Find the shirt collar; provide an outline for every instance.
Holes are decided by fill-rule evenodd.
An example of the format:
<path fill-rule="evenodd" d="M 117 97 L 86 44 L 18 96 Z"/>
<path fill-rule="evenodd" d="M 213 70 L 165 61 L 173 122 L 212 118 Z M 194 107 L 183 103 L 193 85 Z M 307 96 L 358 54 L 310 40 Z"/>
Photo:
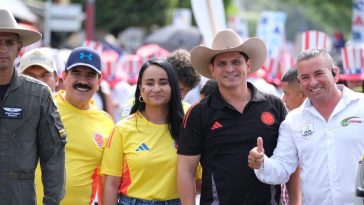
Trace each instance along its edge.
<path fill-rule="evenodd" d="M 16 69 L 14 69 L 14 70 L 11 82 L 10 81 L 10 85 L 8 89 L 9 91 L 12 90 L 16 89 L 17 88 L 21 85 L 22 80 L 19 75 L 22 75 L 18 73 Z"/>
<path fill-rule="evenodd" d="M 340 100 L 342 100 L 345 105 L 349 104 L 350 102 L 358 100 L 362 94 L 360 93 L 355 92 L 345 86 L 341 84 L 337 84 L 337 88 L 341 91 L 342 91 L 342 96 Z M 310 99 L 307 98 L 304 102 L 303 105 L 304 108 L 308 108 L 312 107 L 312 103 L 311 103 Z"/>
<path fill-rule="evenodd" d="M 221 109 L 225 107 L 231 107 L 231 105 L 225 101 L 218 89 L 209 97 L 209 101 L 208 102 L 211 107 L 215 109 Z M 258 90 L 252 83 L 248 82 L 247 84 L 248 88 L 251 92 L 252 93 L 252 97 L 250 101 L 255 102 L 259 102 L 267 100 L 263 93 Z"/>

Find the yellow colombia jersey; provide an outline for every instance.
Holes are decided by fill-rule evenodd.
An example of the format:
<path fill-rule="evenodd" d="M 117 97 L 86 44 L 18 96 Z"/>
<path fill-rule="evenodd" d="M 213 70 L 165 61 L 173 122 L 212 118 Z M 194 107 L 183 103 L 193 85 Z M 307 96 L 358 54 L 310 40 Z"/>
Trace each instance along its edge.
<path fill-rule="evenodd" d="M 96 191 L 94 185 L 95 170 L 100 166 L 103 150 L 109 135 L 112 131 L 114 124 L 112 118 L 105 112 L 93 105 L 91 105 L 89 110 L 80 110 L 68 103 L 62 96 L 65 91 L 61 91 L 54 97 L 63 123 L 67 132 L 66 157 L 66 194 L 61 203 L 63 205 L 75 205 L 90 204 Z"/>
<path fill-rule="evenodd" d="M 141 114 L 137 112 L 121 120 L 116 126 L 106 146 L 102 161 L 101 174 L 105 175 L 118 176 L 122 177 L 122 180 L 119 192 L 130 197 L 138 198 L 148 200 L 167 200 L 179 198 L 177 190 L 176 178 L 177 168 L 177 156 L 175 143 L 170 134 L 167 124 L 161 125 L 155 124 L 149 121 Z"/>

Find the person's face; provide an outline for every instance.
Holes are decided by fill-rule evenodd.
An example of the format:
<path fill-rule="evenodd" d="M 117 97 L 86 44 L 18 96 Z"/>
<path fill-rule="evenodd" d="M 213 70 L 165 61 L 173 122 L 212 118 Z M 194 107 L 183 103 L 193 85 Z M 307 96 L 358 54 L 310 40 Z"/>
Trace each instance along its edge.
<path fill-rule="evenodd" d="M 97 72 L 90 68 L 86 66 L 77 66 L 66 72 L 65 70 L 62 74 L 64 87 L 66 92 L 65 97 L 67 101 L 76 107 L 80 109 L 88 109 L 89 102 L 94 94 L 96 93 L 100 85 L 101 81 L 101 77 Z"/>
<path fill-rule="evenodd" d="M 4 33 L 0 32 L 0 70 L 11 69 L 13 69 L 14 60 L 15 60 L 18 55 L 18 54 L 21 49 L 22 45 L 20 41 L 18 39 L 17 35 L 13 33 Z"/>
<path fill-rule="evenodd" d="M 209 65 L 209 69 L 214 79 L 218 82 L 220 89 L 228 89 L 235 88 L 241 85 L 246 82 L 247 78 L 247 74 L 251 71 L 251 66 L 250 59 L 246 62 L 243 56 L 238 52 L 227 52 L 220 54 L 216 55 L 214 61 Z"/>
<path fill-rule="evenodd" d="M 27 75 L 41 81 L 45 83 L 51 88 L 52 92 L 56 91 L 55 90 L 55 88 L 58 84 L 58 78 L 55 78 L 55 74 L 48 71 L 42 67 L 37 65 L 36 65 L 28 67 L 24 70 L 23 74 Z"/>
<path fill-rule="evenodd" d="M 328 64 L 322 56 L 318 56 L 304 61 L 299 62 L 297 65 L 298 73 L 298 77 L 300 84 L 301 89 L 306 96 L 314 103 L 316 102 L 321 103 L 325 103 L 331 100 L 331 98 L 336 91 L 336 85 L 337 77 L 333 76 L 332 71 L 336 72 L 336 76 L 338 72 L 337 68 L 333 68 L 330 66 Z"/>
<path fill-rule="evenodd" d="M 282 99 L 285 104 L 287 109 L 290 111 L 298 107 L 302 104 L 305 99 L 305 97 L 302 91 L 300 90 L 299 85 L 294 85 L 290 84 L 287 82 L 282 82 L 283 95 Z"/>
<path fill-rule="evenodd" d="M 191 89 L 191 88 L 187 86 L 181 82 L 179 82 L 180 91 L 181 95 L 181 99 L 185 99 L 184 98 Z"/>
<path fill-rule="evenodd" d="M 140 86 L 139 84 L 140 93 L 146 106 L 146 107 L 151 106 L 164 106 L 168 105 L 171 99 L 171 88 L 169 80 L 166 71 L 165 71 L 160 67 L 156 65 L 150 65 L 144 72 L 142 76 L 142 80 Z"/>

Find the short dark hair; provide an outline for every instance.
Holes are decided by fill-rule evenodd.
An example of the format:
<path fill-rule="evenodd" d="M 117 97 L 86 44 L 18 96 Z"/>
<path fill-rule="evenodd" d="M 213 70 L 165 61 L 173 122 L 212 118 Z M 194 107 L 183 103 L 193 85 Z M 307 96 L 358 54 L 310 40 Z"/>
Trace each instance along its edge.
<path fill-rule="evenodd" d="M 284 82 L 292 83 L 293 82 L 298 82 L 297 77 L 298 75 L 297 68 L 293 67 L 289 69 L 285 72 L 284 73 L 281 78 L 281 81 Z"/>
<path fill-rule="evenodd" d="M 191 89 L 195 87 L 200 81 L 200 75 L 192 65 L 191 61 L 190 60 L 190 54 L 187 50 L 183 49 L 178 49 L 168 55 L 167 60 L 169 62 L 173 65 L 175 70 L 176 70 L 178 81 Z"/>
<path fill-rule="evenodd" d="M 152 65 L 155 65 L 162 68 L 167 74 L 169 82 L 171 89 L 171 99 L 169 103 L 168 122 L 168 127 L 171 135 L 174 140 L 178 141 L 179 134 L 182 121 L 184 116 L 184 112 L 182 106 L 180 91 L 177 79 L 177 77 L 172 65 L 166 60 L 158 59 L 154 60 L 151 60 L 144 63 L 141 68 L 139 72 L 137 84 L 135 92 L 134 100 L 134 104 L 131 109 L 130 114 L 132 114 L 138 111 L 143 111 L 145 108 L 145 102 L 140 102 L 139 97 L 141 96 L 139 87 L 142 82 L 143 75 L 146 69 Z"/>

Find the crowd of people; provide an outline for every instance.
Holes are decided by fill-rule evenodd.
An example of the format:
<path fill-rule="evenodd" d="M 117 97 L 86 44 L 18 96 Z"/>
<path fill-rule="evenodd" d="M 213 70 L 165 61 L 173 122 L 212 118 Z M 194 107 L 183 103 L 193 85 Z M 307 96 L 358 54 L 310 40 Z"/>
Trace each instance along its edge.
<path fill-rule="evenodd" d="M 235 31 L 229 29 L 218 31 L 210 47 L 201 45 L 190 51 L 179 49 L 169 54 L 166 59 L 150 59 L 141 66 L 133 94 L 123 106 L 123 110 L 116 117 L 110 90 L 103 83 L 102 57 L 92 48 L 79 47 L 72 50 L 60 74 L 49 48 L 36 48 L 19 55 L 23 47 L 40 41 L 42 37 L 40 33 L 19 27 L 12 13 L 0 8 L 0 161 L 0 203 L 9 205 L 36 204 L 58 205 L 91 204 L 116 205 L 191 205 L 198 204 L 229 205 L 233 204 L 282 205 L 354 205 L 363 204 L 363 200 L 355 195 L 355 184 L 358 162 L 364 151 L 364 94 L 360 93 L 363 81 L 353 83 L 346 79 L 343 85 L 340 81 L 340 70 L 327 49 L 311 48 L 299 54 L 295 65 L 282 75 L 282 97 L 259 89 L 248 77 L 260 70 L 267 56 L 267 47 L 261 39 L 253 37 L 243 41 Z M 186 101 L 188 93 L 198 90 L 198 100 L 191 104 Z M 20 59 L 19 69 L 14 66 L 16 57 Z"/>

